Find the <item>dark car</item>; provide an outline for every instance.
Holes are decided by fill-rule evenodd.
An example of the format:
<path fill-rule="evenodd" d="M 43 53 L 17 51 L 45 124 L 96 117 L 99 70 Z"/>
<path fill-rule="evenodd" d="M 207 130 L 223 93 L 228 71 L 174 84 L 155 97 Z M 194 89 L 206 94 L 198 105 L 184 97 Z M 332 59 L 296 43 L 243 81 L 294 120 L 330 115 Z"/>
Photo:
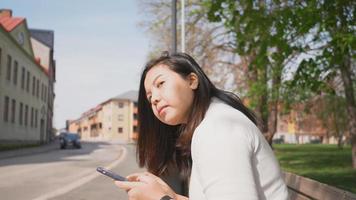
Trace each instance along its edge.
<path fill-rule="evenodd" d="M 59 135 L 60 144 L 60 148 L 63 149 L 67 148 L 69 146 L 73 146 L 75 148 L 81 148 L 81 144 L 79 135 L 75 133 L 63 132 Z"/>

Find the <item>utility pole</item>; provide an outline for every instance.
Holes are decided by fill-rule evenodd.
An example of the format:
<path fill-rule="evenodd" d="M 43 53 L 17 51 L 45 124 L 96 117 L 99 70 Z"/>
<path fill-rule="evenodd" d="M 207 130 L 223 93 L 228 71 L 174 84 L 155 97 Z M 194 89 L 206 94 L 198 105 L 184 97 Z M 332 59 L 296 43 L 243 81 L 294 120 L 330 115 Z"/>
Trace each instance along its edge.
<path fill-rule="evenodd" d="M 181 0 L 181 50 L 184 54 L 185 50 L 185 0 Z"/>
<path fill-rule="evenodd" d="M 177 21 L 176 16 L 177 16 L 176 12 L 177 14 L 176 8 L 177 0 L 172 0 L 172 23 L 171 21 L 172 25 L 172 53 L 176 53 L 177 51 L 177 38 L 176 27 Z"/>

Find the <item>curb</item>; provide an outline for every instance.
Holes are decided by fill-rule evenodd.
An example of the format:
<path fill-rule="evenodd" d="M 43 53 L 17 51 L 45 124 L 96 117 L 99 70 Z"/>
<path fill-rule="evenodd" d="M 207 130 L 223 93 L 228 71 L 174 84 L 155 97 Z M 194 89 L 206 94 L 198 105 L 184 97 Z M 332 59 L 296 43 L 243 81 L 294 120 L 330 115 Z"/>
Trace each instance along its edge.
<path fill-rule="evenodd" d="M 23 148 L 15 150 L 4 151 L 0 152 L 0 160 L 10 158 L 24 156 L 34 154 L 43 153 L 59 149 L 59 141 L 57 140 L 55 140 L 51 142 L 37 147 Z"/>

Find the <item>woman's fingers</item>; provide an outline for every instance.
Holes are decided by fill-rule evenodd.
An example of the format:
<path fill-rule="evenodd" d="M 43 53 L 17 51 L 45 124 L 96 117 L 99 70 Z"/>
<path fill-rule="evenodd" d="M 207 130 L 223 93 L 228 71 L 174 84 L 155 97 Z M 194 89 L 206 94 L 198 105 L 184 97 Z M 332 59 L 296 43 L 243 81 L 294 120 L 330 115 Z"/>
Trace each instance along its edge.
<path fill-rule="evenodd" d="M 166 186 L 167 184 L 160 178 L 151 173 L 147 172 L 139 172 L 141 173 L 136 173 L 130 174 L 130 175 L 126 177 L 129 181 L 138 181 L 148 183 L 155 181 L 156 181 L 162 185 Z"/>
<path fill-rule="evenodd" d="M 144 174 L 137 177 L 138 182 L 139 181 L 145 183 L 151 183 L 157 180 L 155 179 L 157 178 Z"/>
<path fill-rule="evenodd" d="M 115 181 L 115 183 L 118 187 L 127 191 L 132 189 L 133 188 L 137 187 L 142 185 L 144 183 L 138 182 L 122 181 Z"/>
<path fill-rule="evenodd" d="M 139 173 L 135 173 L 131 174 L 126 177 L 129 181 L 138 181 L 137 178 L 138 177 L 149 173 L 147 172 L 141 172 Z"/>

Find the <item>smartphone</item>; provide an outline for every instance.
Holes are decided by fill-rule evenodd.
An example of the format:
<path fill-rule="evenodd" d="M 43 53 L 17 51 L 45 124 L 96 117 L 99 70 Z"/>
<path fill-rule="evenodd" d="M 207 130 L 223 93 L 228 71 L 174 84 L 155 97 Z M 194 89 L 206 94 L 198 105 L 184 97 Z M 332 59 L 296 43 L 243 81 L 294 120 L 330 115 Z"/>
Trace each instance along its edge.
<path fill-rule="evenodd" d="M 113 172 L 102 167 L 97 167 L 97 171 L 104 175 L 105 175 L 115 180 L 122 181 L 129 181 L 126 178 L 119 175 Z"/>

